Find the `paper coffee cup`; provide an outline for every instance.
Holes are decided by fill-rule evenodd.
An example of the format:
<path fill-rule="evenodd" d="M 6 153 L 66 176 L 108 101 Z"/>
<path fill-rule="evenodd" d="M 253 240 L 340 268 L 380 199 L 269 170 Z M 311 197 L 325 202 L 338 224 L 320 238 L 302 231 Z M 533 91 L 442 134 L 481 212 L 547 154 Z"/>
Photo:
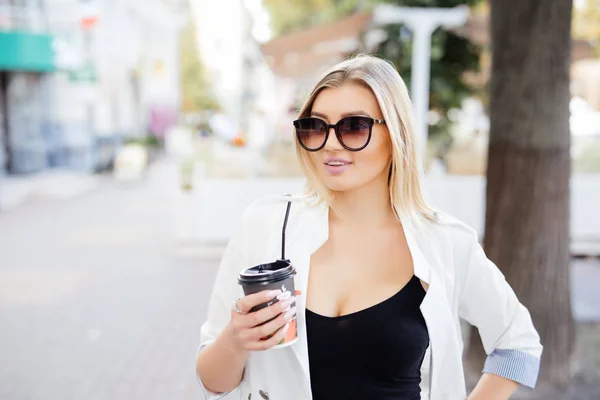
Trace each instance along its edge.
<path fill-rule="evenodd" d="M 241 285 L 246 296 L 252 294 L 266 290 L 281 290 L 283 293 L 288 292 L 293 296 L 295 292 L 294 277 L 296 273 L 295 269 L 291 263 L 287 260 L 278 260 L 272 263 L 262 264 L 244 270 L 239 274 L 238 283 Z M 289 322 L 289 327 L 285 336 L 274 348 L 280 348 L 288 346 L 297 341 L 297 319 L 295 314 Z M 266 302 L 253 307 L 249 312 L 254 312 L 277 303 L 279 300 L 275 298 Z M 279 331 L 276 331 L 264 339 L 268 339 Z M 292 307 L 296 304 L 292 304 Z"/>

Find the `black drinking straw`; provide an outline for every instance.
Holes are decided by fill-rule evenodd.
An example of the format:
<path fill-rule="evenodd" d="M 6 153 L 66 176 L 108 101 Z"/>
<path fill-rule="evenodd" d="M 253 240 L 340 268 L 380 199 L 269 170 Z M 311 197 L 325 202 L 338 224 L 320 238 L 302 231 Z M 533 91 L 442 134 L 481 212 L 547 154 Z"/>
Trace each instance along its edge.
<path fill-rule="evenodd" d="M 285 241 L 286 229 L 290 211 L 291 206 L 291 202 L 289 201 L 288 200 L 287 207 L 285 217 L 282 230 L 282 243 L 281 256 L 281 260 L 286 260 L 285 257 Z"/>

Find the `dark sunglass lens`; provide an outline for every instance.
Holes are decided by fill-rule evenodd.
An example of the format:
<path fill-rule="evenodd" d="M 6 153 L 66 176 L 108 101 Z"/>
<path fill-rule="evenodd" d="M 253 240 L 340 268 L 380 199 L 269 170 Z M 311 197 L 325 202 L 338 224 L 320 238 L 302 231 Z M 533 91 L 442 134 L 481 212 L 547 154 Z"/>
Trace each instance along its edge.
<path fill-rule="evenodd" d="M 347 117 L 341 120 L 338 130 L 344 145 L 352 149 L 358 149 L 363 147 L 367 143 L 372 125 L 373 125 L 373 120 L 369 118 L 356 116 L 358 117 Z"/>
<path fill-rule="evenodd" d="M 317 149 L 323 144 L 326 132 L 326 126 L 324 122 L 316 118 L 304 118 L 294 122 L 296 130 L 297 138 L 303 146 L 309 149 Z"/>

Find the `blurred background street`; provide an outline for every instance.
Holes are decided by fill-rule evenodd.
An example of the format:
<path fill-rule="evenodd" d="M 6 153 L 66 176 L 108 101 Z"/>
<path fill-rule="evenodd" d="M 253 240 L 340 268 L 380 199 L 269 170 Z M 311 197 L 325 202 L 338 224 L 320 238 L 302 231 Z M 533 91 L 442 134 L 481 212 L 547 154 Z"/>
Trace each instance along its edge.
<path fill-rule="evenodd" d="M 0 214 L 0 353 L 4 361 L 0 369 L 0 399 L 192 399 L 200 397 L 194 373 L 194 359 L 209 292 L 220 252 L 192 252 L 175 244 L 172 233 L 172 213 L 168 203 L 169 184 L 158 167 L 145 182 L 124 186 L 105 180 L 94 190 L 78 197 L 61 200 L 34 200 L 12 212 Z"/>
<path fill-rule="evenodd" d="M 507 3 L 473 0 L 0 0 L 0 361 L 0 400 L 43 399 L 202 399 L 194 372 L 195 354 L 213 280 L 226 242 L 236 229 L 245 206 L 261 196 L 302 191 L 304 182 L 295 154 L 292 122 L 316 78 L 334 64 L 359 52 L 376 54 L 391 60 L 405 80 L 415 101 L 417 133 L 421 141 L 425 189 L 434 206 L 468 223 L 484 240 L 486 213 L 506 216 L 497 221 L 509 232 L 496 247 L 506 254 L 529 255 L 499 266 L 524 302 L 542 295 L 547 306 L 531 312 L 543 338 L 554 338 L 558 322 L 574 319 L 576 338 L 558 338 L 545 352 L 573 348 L 573 355 L 556 356 L 547 369 L 569 364 L 572 377 L 546 379 L 550 389 L 536 388 L 537 398 L 547 400 L 600 400 L 600 101 L 600 1 L 591 0 L 530 1 L 531 9 L 509 9 L 519 24 L 499 24 L 505 31 L 491 31 L 491 18 Z M 552 13 L 571 22 L 569 46 L 553 48 L 553 62 L 569 66 L 563 75 L 543 60 L 528 69 L 515 61 L 501 67 L 492 64 L 492 41 L 504 39 L 528 51 L 505 59 L 536 60 L 528 49 L 541 48 L 535 40 L 558 35 L 552 18 L 532 18 Z M 488 178 L 488 153 L 506 169 L 517 164 L 515 154 L 500 155 L 490 144 L 512 138 L 543 138 L 525 143 L 528 153 L 556 157 L 554 143 L 564 143 L 564 163 L 535 163 L 496 179 Z M 522 82 L 538 84 L 537 75 L 554 84 L 519 88 L 513 79 L 514 108 L 497 106 L 499 93 L 490 90 L 491 77 L 502 72 L 525 77 Z M 553 236 L 540 228 L 537 243 L 512 243 L 521 226 L 548 220 L 562 232 Z M 511 204 L 533 204 L 531 211 L 517 215 L 486 198 L 486 186 L 510 196 Z M 557 287 L 527 290 L 542 274 Z M 570 300 L 572 305 L 558 318 L 552 307 Z M 549 197 L 558 208 L 539 215 Z M 557 247 L 569 250 L 567 257 L 551 259 Z M 440 27 L 440 15 L 452 15 L 454 23 Z M 520 183 L 520 176 L 537 176 L 533 186 Z M 536 122 L 556 117 L 544 132 Z M 572 7 L 570 14 L 553 7 L 558 3 Z M 423 13 L 422 21 L 410 13 L 416 9 Z M 568 269 L 571 280 L 557 279 Z M 564 97 L 551 91 L 563 86 Z M 561 219 L 563 205 L 571 214 Z"/>

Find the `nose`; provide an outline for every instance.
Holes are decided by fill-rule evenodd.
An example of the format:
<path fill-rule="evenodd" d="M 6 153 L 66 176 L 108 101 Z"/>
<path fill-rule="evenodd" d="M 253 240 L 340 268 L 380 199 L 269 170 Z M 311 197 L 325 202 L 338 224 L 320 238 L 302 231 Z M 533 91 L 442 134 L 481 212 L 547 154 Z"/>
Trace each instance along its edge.
<path fill-rule="evenodd" d="M 334 129 L 335 128 L 331 127 L 329 129 L 329 134 L 326 142 L 324 148 L 326 150 L 343 150 L 343 147 L 339 142 Z"/>

